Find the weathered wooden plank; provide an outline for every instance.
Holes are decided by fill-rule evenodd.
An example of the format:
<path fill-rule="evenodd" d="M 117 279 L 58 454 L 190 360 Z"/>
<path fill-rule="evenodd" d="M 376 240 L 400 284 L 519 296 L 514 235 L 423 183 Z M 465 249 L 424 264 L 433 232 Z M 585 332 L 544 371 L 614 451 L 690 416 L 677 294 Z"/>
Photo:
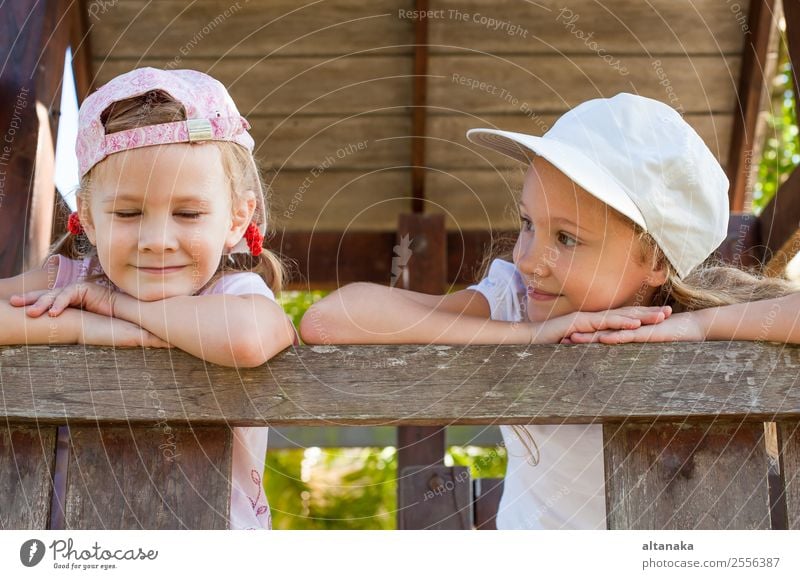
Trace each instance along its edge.
<path fill-rule="evenodd" d="M 768 462 L 764 442 L 764 429 L 762 423 L 739 423 L 725 424 L 708 422 L 652 425 L 604 424 L 607 520 L 609 529 L 770 529 L 770 511 L 768 481 Z"/>
<path fill-rule="evenodd" d="M 384 284 L 391 282 L 391 259 L 387 260 L 386 255 L 391 256 L 396 242 L 394 232 L 372 231 L 294 231 L 284 230 L 269 239 L 268 246 L 283 256 L 290 265 L 290 277 L 287 287 L 291 289 L 324 289 L 337 288 L 344 284 L 359 281 L 369 281 Z M 486 253 L 498 251 L 516 239 L 517 231 L 449 231 L 447 237 L 448 287 L 468 285 L 477 282 L 482 261 Z"/>
<path fill-rule="evenodd" d="M 327 345 L 289 349 L 260 368 L 235 370 L 206 363 L 180 351 L 87 347 L 3 347 L 0 352 L 5 415 L 12 421 L 37 421 L 41 424 L 102 422 L 139 425 L 164 420 L 172 424 L 252 426 L 320 424 L 321 420 L 343 425 L 388 425 L 495 424 L 501 415 L 505 424 L 587 423 L 638 420 L 712 419 L 718 416 L 753 421 L 800 418 L 800 347 L 782 344 L 735 342 L 562 346 L 345 346 Z M 53 360 L 57 355 L 61 391 L 53 387 Z M 34 396 L 29 384 L 39 384 Z M 152 403 L 155 395 L 160 402 L 156 409 Z"/>
<path fill-rule="evenodd" d="M 446 214 L 446 226 L 448 230 L 513 230 L 519 228 L 519 220 L 517 206 L 527 168 L 518 162 L 514 167 L 491 169 L 448 170 L 433 170 L 426 173 L 427 211 Z M 495 160 L 500 155 L 487 151 Z M 473 157 L 475 166 L 482 161 Z"/>
<path fill-rule="evenodd" d="M 466 138 L 467 129 L 482 127 L 494 128 L 540 136 L 549 129 L 566 110 L 553 114 L 532 110 L 530 114 L 484 115 L 455 115 L 433 114 L 428 121 L 427 165 L 441 170 L 462 169 L 484 165 L 505 168 L 514 168 L 520 163 L 502 154 L 495 154 L 488 149 L 469 143 Z M 712 151 L 723 164 L 727 161 L 732 121 L 732 114 L 687 114 L 684 118 L 699 134 Z"/>
<path fill-rule="evenodd" d="M 411 466 L 400 470 L 398 500 L 398 529 L 459 530 L 472 528 L 472 486 L 468 467 L 420 466 Z"/>
<path fill-rule="evenodd" d="M 780 473 L 785 494 L 786 509 L 788 522 L 788 529 L 800 530 L 800 421 L 779 421 L 778 426 L 778 432 L 780 467 Z"/>
<path fill-rule="evenodd" d="M 336 160 L 330 170 L 366 170 L 408 165 L 410 160 L 410 121 L 407 116 L 380 114 L 365 114 L 352 116 L 332 116 L 250 117 L 251 132 L 257 144 L 257 155 L 263 168 L 275 170 L 303 170 L 308 171 L 321 165 L 330 157 Z"/>
<path fill-rule="evenodd" d="M 227 59 L 226 60 L 187 58 L 181 66 L 206 72 L 224 83 L 229 90 L 241 113 L 246 117 L 253 115 L 332 114 L 359 114 L 368 111 L 386 110 L 394 114 L 411 104 L 412 56 L 355 56 L 343 57 L 331 56 L 295 57 L 266 60 L 262 58 Z M 114 60 L 94 59 L 93 64 L 96 74 L 95 85 L 100 86 L 115 76 L 140 66 L 167 67 L 169 60 L 158 57 Z"/>
<path fill-rule="evenodd" d="M 413 21 L 397 18 L 397 11 L 413 6 L 413 0 L 377 0 L 366 3 L 357 0 L 299 3 L 289 0 L 201 0 L 188 3 L 182 0 L 123 0 L 117 2 L 89 3 L 87 11 L 92 28 L 94 55 L 98 58 L 138 58 L 142 56 L 168 58 L 176 68 L 184 68 L 186 56 L 215 59 L 271 55 L 340 54 L 381 49 L 385 51 L 411 54 Z"/>
<path fill-rule="evenodd" d="M 624 59 L 630 74 L 618 74 L 596 55 L 513 55 L 509 56 L 474 54 L 465 56 L 431 55 L 428 102 L 431 107 L 474 114 L 505 113 L 535 111 L 551 112 L 569 109 L 591 98 L 610 97 L 620 92 L 632 92 L 669 103 L 682 113 L 729 113 L 734 109 L 740 65 L 739 56 L 666 56 L 654 58 L 632 56 Z"/>
<path fill-rule="evenodd" d="M 618 0 L 600 3 L 592 0 L 573 0 L 568 3 L 557 0 L 538 0 L 534 2 L 521 2 L 517 0 L 433 0 L 430 9 L 438 11 L 430 21 L 432 50 L 453 51 L 461 48 L 478 49 L 495 54 L 530 52 L 545 53 L 557 50 L 568 53 L 583 52 L 593 47 L 615 57 L 630 54 L 740 53 L 747 24 L 747 0 L 734 4 L 713 0 L 652 0 L 645 2 L 634 0 Z"/>
<path fill-rule="evenodd" d="M 727 166 L 729 179 L 731 183 L 729 194 L 731 210 L 740 212 L 744 210 L 749 180 L 753 172 L 752 159 L 757 139 L 764 137 L 756 132 L 761 107 L 761 103 L 769 100 L 771 81 L 774 74 L 774 66 L 767 66 L 768 50 L 777 31 L 777 16 L 774 9 L 775 0 L 755 0 L 750 7 L 747 26 L 751 33 L 746 35 L 742 57 L 742 69 L 740 75 L 731 141 L 730 155 Z"/>
<path fill-rule="evenodd" d="M 407 172 L 403 170 L 345 171 L 331 171 L 324 168 L 336 166 L 336 159 L 333 155 L 330 163 L 325 161 L 316 168 L 306 171 L 282 171 L 272 176 L 269 180 L 272 197 L 271 201 L 274 225 L 278 232 L 285 230 L 360 231 L 394 231 L 398 214 L 408 210 L 410 206 Z M 391 261 L 391 252 L 384 257 Z"/>
<path fill-rule="evenodd" d="M 12 422 L 0 429 L 0 494 L 3 506 L 0 515 L 0 529 L 5 530 L 18 529 L 45 529 L 49 528 L 56 435 L 56 428 L 21 425 Z"/>
<path fill-rule="evenodd" d="M 57 115 L 50 113 L 58 107 L 65 51 L 69 40 L 69 21 L 66 17 L 67 0 L 49 0 L 29 5 L 25 3 L 10 3 L 0 11 L 0 61 L 14 65 L 4 65 L 0 75 L 0 131 L 0 207 L 0 230 L 5 235 L 0 249 L 0 278 L 10 277 L 39 265 L 46 256 L 49 246 L 55 191 L 54 180 L 55 136 L 57 129 Z"/>
<path fill-rule="evenodd" d="M 171 427 L 165 422 L 153 428 L 105 427 L 71 427 L 72 449 L 67 477 L 66 512 L 66 529 L 227 529 L 229 515 L 232 448 L 232 431 L 225 427 Z"/>

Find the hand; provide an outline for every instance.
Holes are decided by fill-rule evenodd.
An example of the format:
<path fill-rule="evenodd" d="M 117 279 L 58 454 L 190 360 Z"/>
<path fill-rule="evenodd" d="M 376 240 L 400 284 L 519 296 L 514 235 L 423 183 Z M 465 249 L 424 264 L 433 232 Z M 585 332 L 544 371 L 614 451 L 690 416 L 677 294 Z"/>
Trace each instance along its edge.
<path fill-rule="evenodd" d="M 66 308 L 73 306 L 94 313 L 114 318 L 114 305 L 117 298 L 120 294 L 98 284 L 87 282 L 80 282 L 60 288 L 33 291 L 22 294 L 12 295 L 9 300 L 10 304 L 17 307 L 28 306 L 25 313 L 31 317 L 38 317 L 46 312 L 52 317 L 60 315 Z"/>
<path fill-rule="evenodd" d="M 86 345 L 132 347 L 169 348 L 172 346 L 146 330 L 128 321 L 89 312 L 80 312 L 72 310 L 81 317 L 77 322 L 78 326 L 77 343 Z"/>
<path fill-rule="evenodd" d="M 591 332 L 575 332 L 569 336 L 570 343 L 585 343 L 598 342 L 608 344 L 615 344 L 635 342 L 705 341 L 705 332 L 698 316 L 693 312 L 673 314 L 669 319 L 657 324 L 644 326 L 632 329 L 608 329 Z"/>
<path fill-rule="evenodd" d="M 645 325 L 661 323 L 670 316 L 672 311 L 669 306 L 655 307 L 638 307 L 633 306 L 598 312 L 575 312 L 538 324 L 534 339 L 535 343 L 578 343 L 571 339 L 575 335 L 592 335 L 603 330 L 635 330 Z"/>

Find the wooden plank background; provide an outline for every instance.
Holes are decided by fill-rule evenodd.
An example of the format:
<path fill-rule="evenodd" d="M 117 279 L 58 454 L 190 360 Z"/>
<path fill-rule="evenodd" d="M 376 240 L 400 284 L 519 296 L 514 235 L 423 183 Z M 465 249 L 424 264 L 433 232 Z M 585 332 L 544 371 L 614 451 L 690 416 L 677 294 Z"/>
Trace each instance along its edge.
<path fill-rule="evenodd" d="M 302 6 L 287 0 L 220 1 L 202 0 L 195 2 L 123 0 L 113 4 L 88 4 L 96 86 L 135 66 L 188 67 L 208 72 L 224 82 L 253 128 L 259 158 L 272 185 L 276 228 L 280 231 L 334 230 L 391 232 L 396 226 L 396 214 L 410 209 L 410 131 L 414 25 L 411 0 L 330 0 Z M 648 3 L 626 0 L 600 4 L 590 0 L 576 0 L 567 7 L 553 0 L 532 3 L 519 0 L 431 0 L 429 26 L 428 131 L 426 188 L 432 211 L 446 213 L 448 229 L 501 229 L 517 225 L 512 217 L 513 195 L 493 195 L 490 191 L 504 188 L 496 172 L 515 169 L 506 157 L 467 144 L 464 134 L 468 127 L 487 126 L 540 134 L 564 111 L 588 99 L 628 91 L 663 100 L 680 109 L 723 163 L 727 159 L 747 18 L 747 1 L 739 11 L 717 0 L 654 0 Z M 491 84 L 502 96 L 458 81 Z M 337 152 L 360 143 L 365 147 L 338 157 Z M 284 213 L 298 194 L 303 197 L 286 218 Z M 299 191 L 310 176 L 313 183 Z"/>
<path fill-rule="evenodd" d="M 501 415 L 505 424 L 544 424 L 606 422 L 655 419 L 667 421 L 688 416 L 699 419 L 732 418 L 759 421 L 800 418 L 800 346 L 738 342 L 565 346 L 319 346 L 290 349 L 259 368 L 237 370 L 211 365 L 179 351 L 69 347 L 7 347 L 0 349 L 0 377 L 4 392 L 4 415 L 17 422 L 92 424 L 96 420 L 129 425 L 165 420 L 172 424 L 223 425 L 227 426 L 307 424 L 322 426 L 494 424 Z M 58 386 L 54 385 L 53 352 L 58 351 Z"/>

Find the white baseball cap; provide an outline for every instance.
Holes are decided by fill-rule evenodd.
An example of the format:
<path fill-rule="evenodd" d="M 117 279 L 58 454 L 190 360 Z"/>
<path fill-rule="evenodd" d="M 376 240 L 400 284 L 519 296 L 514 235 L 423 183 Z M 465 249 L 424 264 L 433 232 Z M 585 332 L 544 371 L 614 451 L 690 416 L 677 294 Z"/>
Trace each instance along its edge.
<path fill-rule="evenodd" d="M 637 224 L 652 236 L 682 278 L 702 262 L 726 239 L 729 215 L 728 180 L 721 166 L 700 137 L 673 108 L 659 101 L 627 93 L 621 93 L 613 97 L 590 100 L 565 113 L 542 137 L 491 129 L 471 129 L 466 134 L 470 141 L 488 147 L 529 165 L 535 155 L 543 157 L 581 187 Z"/>

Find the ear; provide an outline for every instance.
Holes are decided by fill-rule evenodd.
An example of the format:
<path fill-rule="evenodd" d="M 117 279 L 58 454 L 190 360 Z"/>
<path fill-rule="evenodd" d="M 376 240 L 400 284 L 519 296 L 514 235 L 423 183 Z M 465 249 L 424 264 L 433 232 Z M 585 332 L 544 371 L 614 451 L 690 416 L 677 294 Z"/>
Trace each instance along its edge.
<path fill-rule="evenodd" d="M 96 245 L 96 233 L 91 218 L 89 208 L 83 201 L 82 196 L 76 196 L 77 208 L 77 212 L 84 232 L 92 245 Z"/>
<path fill-rule="evenodd" d="M 245 232 L 253 217 L 256 207 L 256 194 L 251 190 L 247 190 L 243 194 L 236 197 L 233 201 L 231 225 L 226 240 L 226 249 L 230 250 L 241 240 Z"/>
<path fill-rule="evenodd" d="M 668 277 L 668 270 L 664 259 L 658 260 L 652 259 L 651 267 L 646 279 L 646 284 L 656 288 L 665 284 Z"/>

